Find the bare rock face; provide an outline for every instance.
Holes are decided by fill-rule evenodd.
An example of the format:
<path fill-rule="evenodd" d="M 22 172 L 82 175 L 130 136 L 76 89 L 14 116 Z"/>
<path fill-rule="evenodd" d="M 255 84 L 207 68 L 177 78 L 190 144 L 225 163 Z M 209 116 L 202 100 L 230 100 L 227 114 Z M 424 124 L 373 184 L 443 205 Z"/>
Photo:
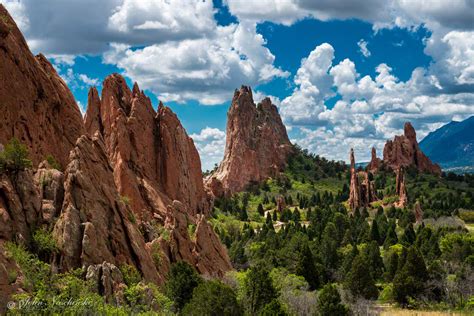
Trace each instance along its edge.
<path fill-rule="evenodd" d="M 401 167 L 407 168 L 405 167 L 415 166 L 420 172 L 425 172 L 440 175 L 441 173 L 441 169 L 438 165 L 431 162 L 431 161 L 421 150 L 416 139 L 416 133 L 412 125 L 408 121 L 404 126 L 404 135 L 396 136 L 393 141 L 388 140 L 384 148 L 383 156 L 384 156 L 383 160 L 386 165 L 395 171 Z"/>
<path fill-rule="evenodd" d="M 136 83 L 131 91 L 127 86 L 124 78 L 117 74 L 113 74 L 104 81 L 101 99 L 94 88 L 89 91 L 89 103 L 85 119 L 85 125 L 89 134 L 95 133 L 104 139 L 106 155 L 113 171 L 113 181 L 122 199 L 125 199 L 141 227 L 150 254 L 160 256 L 159 274 L 163 276 L 167 275 L 170 264 L 179 260 L 183 260 L 195 266 L 202 273 L 213 275 L 222 275 L 231 268 L 230 262 L 217 237 L 210 227 L 205 236 L 212 236 L 194 240 L 189 236 L 188 229 L 191 225 L 204 227 L 208 224 L 204 219 L 200 220 L 200 214 L 207 214 L 210 208 L 210 204 L 204 188 L 199 155 L 192 141 L 170 108 L 160 104 L 156 113 L 153 108 L 150 99 L 146 97 Z M 104 258 L 108 262 L 115 262 Z"/>
<path fill-rule="evenodd" d="M 128 206 L 122 201 L 115 187 L 113 176 L 113 171 L 108 161 L 103 142 L 98 134 L 92 138 L 84 135 L 78 139 L 76 146 L 71 152 L 70 161 L 65 174 L 65 194 L 62 212 L 54 228 L 53 234 L 60 250 L 58 270 L 63 271 L 85 266 L 100 264 L 105 261 L 118 266 L 125 264 L 133 265 L 140 271 L 145 279 L 152 282 L 159 283 L 163 281 L 156 268 L 148 251 Z"/>
<path fill-rule="evenodd" d="M 368 206 L 372 202 L 376 201 L 377 199 L 374 183 L 374 181 L 370 181 L 368 172 L 363 171 L 357 172 L 355 165 L 355 161 L 353 149 L 351 149 L 350 154 L 350 171 L 351 175 L 350 180 L 350 190 L 348 203 L 351 210 L 354 211 L 359 208 Z M 363 178 L 362 183 L 359 178 L 359 177 Z"/>
<path fill-rule="evenodd" d="M 200 273 L 216 277 L 223 277 L 227 271 L 232 270 L 231 262 L 226 250 L 221 243 L 219 239 L 212 229 L 212 228 L 208 223 L 204 215 L 198 215 L 198 217 L 195 235 L 195 252 L 197 256 L 197 262 L 196 267 Z"/>
<path fill-rule="evenodd" d="M 37 171 L 35 174 L 35 184 L 39 190 L 39 194 L 42 200 L 41 215 L 42 213 L 42 221 L 49 224 L 57 217 L 61 209 L 64 197 L 64 173 L 51 167 L 47 161 L 43 161 L 39 166 Z"/>
<path fill-rule="evenodd" d="M 91 135 L 96 132 L 100 133 L 104 139 L 107 153 L 114 171 L 114 180 L 121 195 L 126 197 L 130 200 L 131 208 L 137 216 L 146 218 L 155 213 L 165 213 L 167 205 L 174 199 L 182 201 L 191 214 L 205 213 L 209 210 L 209 205 L 203 185 L 200 158 L 192 140 L 186 133 L 175 114 L 167 107 L 160 105 L 157 114 L 153 108 L 150 101 L 135 83 L 132 92 L 128 87 L 123 77 L 116 73 L 107 77 L 103 83 L 102 98 L 100 99 L 96 89 L 92 88 L 89 93 L 89 102 L 85 120 L 86 129 Z"/>
<path fill-rule="evenodd" d="M 32 171 L 26 170 L 13 175 L 0 174 L 0 239 L 22 243 L 28 245 L 31 240 L 31 227 L 35 227 L 40 220 L 41 204 L 41 200 L 39 192 L 34 183 L 34 177 Z"/>
<path fill-rule="evenodd" d="M 107 262 L 103 262 L 102 264 L 91 265 L 87 268 L 86 279 L 94 285 L 95 292 L 105 297 L 106 302 L 117 306 L 125 304 L 124 290 L 126 289 L 122 273 L 117 266 Z"/>
<path fill-rule="evenodd" d="M 395 203 L 395 206 L 401 208 L 405 207 L 408 201 L 408 200 L 405 181 L 405 177 L 404 173 L 403 168 L 398 168 L 395 173 L 396 173 L 396 193 L 399 197 L 399 201 Z"/>
<path fill-rule="evenodd" d="M 355 210 L 362 206 L 359 181 L 357 172 L 355 166 L 355 161 L 353 149 L 351 147 L 350 156 L 350 189 L 349 199 L 348 201 L 350 209 L 354 211 Z"/>
<path fill-rule="evenodd" d="M 382 160 L 381 159 L 377 157 L 375 147 L 373 147 L 371 153 L 371 160 L 367 166 L 366 170 L 372 173 L 376 173 L 379 169 L 382 164 Z"/>
<path fill-rule="evenodd" d="M 207 186 L 216 179 L 222 183 L 225 194 L 231 194 L 242 190 L 249 184 L 253 182 L 260 182 L 278 173 L 286 164 L 287 159 L 292 147 L 276 106 L 272 104 L 270 99 L 266 98 L 256 106 L 253 100 L 252 92 L 249 87 L 244 86 L 235 91 L 231 106 L 227 115 L 226 144 L 224 158 L 216 172 L 207 179 Z M 212 192 L 217 196 L 221 192 Z"/>
<path fill-rule="evenodd" d="M 416 222 L 419 223 L 423 222 L 423 211 L 419 202 L 420 201 L 417 201 L 414 206 L 414 211 Z"/>
<path fill-rule="evenodd" d="M 231 263 L 227 253 L 217 236 L 209 225 L 204 215 L 198 215 L 197 218 L 188 215 L 184 205 L 178 201 L 174 201 L 168 208 L 168 215 L 165 222 L 165 229 L 169 232 L 169 236 L 168 240 L 161 237 L 159 241 L 164 253 L 168 254 L 168 260 L 163 268 L 166 274 L 169 269 L 169 263 L 183 260 L 195 266 L 199 273 L 214 277 L 223 277 L 226 272 L 232 269 Z M 188 228 L 192 225 L 195 227 L 194 236 L 190 236 Z"/>
<path fill-rule="evenodd" d="M 286 203 L 284 197 L 280 195 L 276 199 L 276 208 L 278 212 L 279 213 L 281 214 L 286 208 Z"/>
<path fill-rule="evenodd" d="M 11 138 L 15 137 L 28 146 L 34 166 L 38 164 L 49 154 L 53 155 L 64 168 L 67 164 L 68 156 L 77 139 L 84 131 L 81 113 L 70 90 L 51 65 L 43 55 L 33 56 L 29 49 L 25 40 L 14 21 L 4 7 L 0 4 L 0 113 L 0 142 L 6 144 Z"/>
<path fill-rule="evenodd" d="M 188 207 L 188 210 L 194 215 L 208 212 L 210 206 L 204 189 L 203 178 L 201 168 L 200 157 L 192 139 L 188 136 L 177 117 L 169 108 L 160 103 L 157 115 L 157 120 L 160 149 L 159 156 L 159 165 L 161 172 L 161 183 L 165 193 L 171 200 L 178 200 Z"/>

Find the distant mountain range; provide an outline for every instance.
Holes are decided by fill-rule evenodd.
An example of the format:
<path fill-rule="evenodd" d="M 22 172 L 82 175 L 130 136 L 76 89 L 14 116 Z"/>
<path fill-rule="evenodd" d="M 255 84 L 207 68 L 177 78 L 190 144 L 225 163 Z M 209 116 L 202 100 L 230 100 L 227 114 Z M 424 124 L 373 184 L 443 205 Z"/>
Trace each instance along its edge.
<path fill-rule="evenodd" d="M 419 143 L 420 147 L 425 154 L 432 160 L 437 163 L 445 170 L 459 172 L 474 172 L 474 116 L 472 116 L 461 122 L 453 121 L 430 133 Z"/>

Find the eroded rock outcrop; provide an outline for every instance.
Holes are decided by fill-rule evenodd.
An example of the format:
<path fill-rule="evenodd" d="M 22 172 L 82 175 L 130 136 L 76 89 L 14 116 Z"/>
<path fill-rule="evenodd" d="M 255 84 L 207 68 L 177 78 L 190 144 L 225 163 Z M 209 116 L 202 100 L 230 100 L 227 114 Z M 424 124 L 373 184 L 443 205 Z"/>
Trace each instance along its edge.
<path fill-rule="evenodd" d="M 4 7 L 0 3 L 0 113 L 0 143 L 7 143 L 11 138 L 15 137 L 28 146 L 31 158 L 35 167 L 48 155 L 53 155 L 64 168 L 67 164 L 68 156 L 77 139 L 84 131 L 80 111 L 71 92 L 46 58 L 42 55 L 35 56 L 31 53 L 23 36 L 14 21 Z"/>
<path fill-rule="evenodd" d="M 349 198 L 348 203 L 351 210 L 354 211 L 359 208 L 368 206 L 372 202 L 376 201 L 377 199 L 374 183 L 373 181 L 370 181 L 368 172 L 362 171 L 357 172 L 355 165 L 355 161 L 353 149 L 351 149 L 350 154 L 350 177 Z M 364 178 L 360 181 L 360 177 Z"/>
<path fill-rule="evenodd" d="M 122 77 L 116 74 L 108 77 L 104 82 L 101 98 L 95 88 L 90 89 L 89 104 L 84 122 L 70 91 L 43 55 L 34 57 L 29 51 L 25 41 L 15 24 L 2 5 L 0 5 L 0 122 L 0 143 L 4 143 L 14 136 L 27 145 L 35 168 L 49 153 L 58 160 L 64 173 L 45 162 L 41 163 L 35 172 L 27 169 L 14 174 L 0 174 L 0 314 L 10 294 L 21 291 L 21 284 L 15 280 L 4 281 L 9 271 L 16 270 L 21 280 L 21 270 L 5 255 L 5 241 L 14 241 L 32 249 L 32 236 L 36 229 L 51 229 L 59 250 L 50 260 L 54 272 L 62 272 L 81 267 L 88 269 L 88 278 L 95 281 L 100 294 L 108 297 L 121 291 L 123 284 L 117 268 L 124 264 L 135 266 L 146 281 L 162 285 L 172 262 L 184 260 L 195 266 L 201 273 L 213 276 L 221 276 L 232 268 L 227 253 L 204 216 L 211 207 L 204 189 L 199 156 L 191 138 L 187 134 L 174 113 L 162 104 L 155 112 L 150 101 L 135 83 L 131 92 Z"/>
<path fill-rule="evenodd" d="M 89 93 L 89 103 L 85 119 L 85 125 L 89 134 L 96 133 L 104 138 L 105 150 L 113 170 L 114 182 L 122 199 L 127 200 L 132 211 L 135 215 L 149 247 L 160 253 L 160 275 L 166 275 L 170 264 L 179 260 L 184 260 L 193 265 L 202 273 L 221 276 L 232 267 L 230 262 L 217 237 L 209 226 L 208 237 L 193 240 L 188 232 L 188 227 L 206 227 L 207 221 L 199 214 L 207 214 L 211 206 L 204 188 L 199 155 L 192 140 L 187 134 L 176 115 L 167 107 L 160 103 L 155 113 L 150 100 L 139 88 L 136 83 L 131 91 L 127 86 L 124 78 L 116 73 L 106 78 L 102 92 L 102 98 L 99 98 L 96 88 L 92 88 Z"/>
<path fill-rule="evenodd" d="M 41 212 L 42 222 L 49 224 L 58 216 L 61 209 L 64 197 L 64 173 L 52 167 L 47 161 L 43 161 L 39 166 L 37 171 L 35 174 L 35 183 L 39 190 L 39 194 L 42 201 Z"/>
<path fill-rule="evenodd" d="M 117 266 L 124 264 L 133 265 L 140 271 L 145 279 L 152 282 L 161 283 L 162 279 L 155 266 L 142 236 L 139 231 L 128 205 L 121 199 L 114 185 L 113 171 L 108 161 L 103 141 L 97 132 L 95 137 L 83 136 L 78 139 L 76 146 L 71 152 L 70 162 L 65 173 L 65 194 L 62 212 L 54 228 L 54 236 L 60 250 L 58 266 L 60 272 L 80 267 L 110 262 Z"/>
<path fill-rule="evenodd" d="M 116 73 L 107 77 L 103 83 L 102 98 L 99 98 L 96 88 L 92 88 L 89 93 L 89 102 L 85 120 L 85 125 L 90 135 L 98 131 L 104 139 L 107 153 L 114 171 L 114 179 L 120 194 L 127 197 L 130 201 L 132 209 L 139 217 L 149 217 L 154 213 L 162 213 L 172 200 L 180 200 L 187 208 L 191 214 L 206 213 L 210 207 L 204 189 L 199 155 L 192 140 L 188 135 L 171 109 L 161 104 L 155 113 L 150 101 L 135 83 L 133 90 L 129 89 L 123 77 Z"/>
<path fill-rule="evenodd" d="M 371 154 L 371 160 L 368 165 L 367 164 L 366 170 L 372 173 L 376 173 L 378 171 L 382 164 L 382 160 L 379 158 L 377 156 L 375 147 L 372 147 Z"/>
<path fill-rule="evenodd" d="M 385 145 L 383 155 L 383 162 L 389 167 L 394 170 L 396 170 L 402 167 L 405 168 L 413 166 L 419 171 L 441 175 L 441 169 L 438 165 L 431 162 L 431 161 L 421 150 L 416 139 L 416 133 L 412 125 L 408 121 L 404 126 L 404 135 L 399 136 L 395 136 L 394 140 L 389 140 Z"/>
<path fill-rule="evenodd" d="M 421 207 L 421 205 L 419 201 L 416 201 L 415 205 L 414 206 L 414 212 L 415 218 L 417 223 L 422 223 L 423 221 L 423 211 Z"/>
<path fill-rule="evenodd" d="M 408 201 L 406 186 L 405 181 L 405 177 L 404 173 L 403 168 L 399 168 L 395 171 L 396 175 L 396 193 L 399 197 L 399 199 L 395 204 L 396 207 L 402 208 L 406 206 Z"/>
<path fill-rule="evenodd" d="M 227 115 L 226 144 L 224 158 L 216 171 L 206 181 L 207 186 L 216 197 L 222 194 L 231 194 L 242 190 L 252 182 L 260 182 L 276 174 L 284 168 L 289 154 L 293 149 L 276 106 L 272 104 L 270 99 L 266 98 L 256 106 L 253 100 L 252 92 L 249 87 L 244 86 L 235 91 L 231 106 Z M 216 181 L 222 182 L 222 191 L 212 190 L 217 187 Z"/>

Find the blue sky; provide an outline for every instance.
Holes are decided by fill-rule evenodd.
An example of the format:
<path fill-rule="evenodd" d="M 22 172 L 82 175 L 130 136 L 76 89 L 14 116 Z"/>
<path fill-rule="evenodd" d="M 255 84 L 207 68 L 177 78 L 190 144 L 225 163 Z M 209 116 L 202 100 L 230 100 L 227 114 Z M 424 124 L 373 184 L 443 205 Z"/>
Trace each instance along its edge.
<path fill-rule="evenodd" d="M 252 86 L 256 102 L 268 94 L 279 109 L 292 141 L 316 153 L 332 159 L 347 159 L 349 147 L 354 147 L 358 160 L 367 160 L 374 145 L 380 152 L 386 139 L 400 133 L 404 121 L 412 121 L 420 139 L 430 131 L 452 120 L 459 120 L 474 114 L 474 10 L 472 2 L 459 0 L 415 2 L 402 0 L 386 1 L 346 1 L 264 0 L 254 3 L 241 0 L 213 1 L 107 0 L 99 7 L 91 0 L 71 1 L 45 0 L 40 6 L 33 0 L 2 0 L 18 23 L 34 53 L 44 52 L 68 84 L 83 110 L 87 105 L 87 91 L 92 84 L 99 87 L 104 78 L 112 72 L 122 73 L 130 84 L 136 80 L 151 98 L 155 107 L 161 99 L 175 111 L 200 151 L 204 170 L 221 160 L 224 151 L 226 115 L 234 89 L 243 84 Z"/>

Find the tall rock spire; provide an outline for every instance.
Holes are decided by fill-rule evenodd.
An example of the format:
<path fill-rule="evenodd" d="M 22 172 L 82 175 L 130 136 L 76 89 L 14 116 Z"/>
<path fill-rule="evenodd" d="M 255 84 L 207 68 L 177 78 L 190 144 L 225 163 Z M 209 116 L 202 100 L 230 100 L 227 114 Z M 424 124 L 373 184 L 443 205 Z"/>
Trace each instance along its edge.
<path fill-rule="evenodd" d="M 371 160 L 367 166 L 366 170 L 372 173 L 376 173 L 380 167 L 382 163 L 381 159 L 377 157 L 376 151 L 376 147 L 372 147 L 371 154 Z"/>
<path fill-rule="evenodd" d="M 368 206 L 372 202 L 378 200 L 375 192 L 375 187 L 373 181 L 370 181 L 368 172 L 363 171 L 357 172 L 355 165 L 355 161 L 354 152 L 351 147 L 350 154 L 350 190 L 348 203 L 351 210 L 354 211 L 358 208 Z M 362 184 L 359 181 L 359 173 L 363 178 Z"/>
<path fill-rule="evenodd" d="M 266 98 L 259 104 L 255 105 L 250 87 L 242 86 L 239 90 L 235 90 L 233 100 L 227 115 L 226 144 L 224 158 L 216 172 L 207 179 L 207 186 L 214 195 L 229 194 L 243 190 L 249 184 L 253 182 L 260 182 L 284 169 L 289 154 L 293 149 L 276 106 L 272 104 L 270 99 Z"/>
<path fill-rule="evenodd" d="M 352 148 L 351 147 L 350 154 L 350 186 L 349 205 L 351 209 L 353 211 L 362 206 L 361 199 L 360 188 L 358 176 L 355 166 L 355 161 L 354 152 Z"/>

